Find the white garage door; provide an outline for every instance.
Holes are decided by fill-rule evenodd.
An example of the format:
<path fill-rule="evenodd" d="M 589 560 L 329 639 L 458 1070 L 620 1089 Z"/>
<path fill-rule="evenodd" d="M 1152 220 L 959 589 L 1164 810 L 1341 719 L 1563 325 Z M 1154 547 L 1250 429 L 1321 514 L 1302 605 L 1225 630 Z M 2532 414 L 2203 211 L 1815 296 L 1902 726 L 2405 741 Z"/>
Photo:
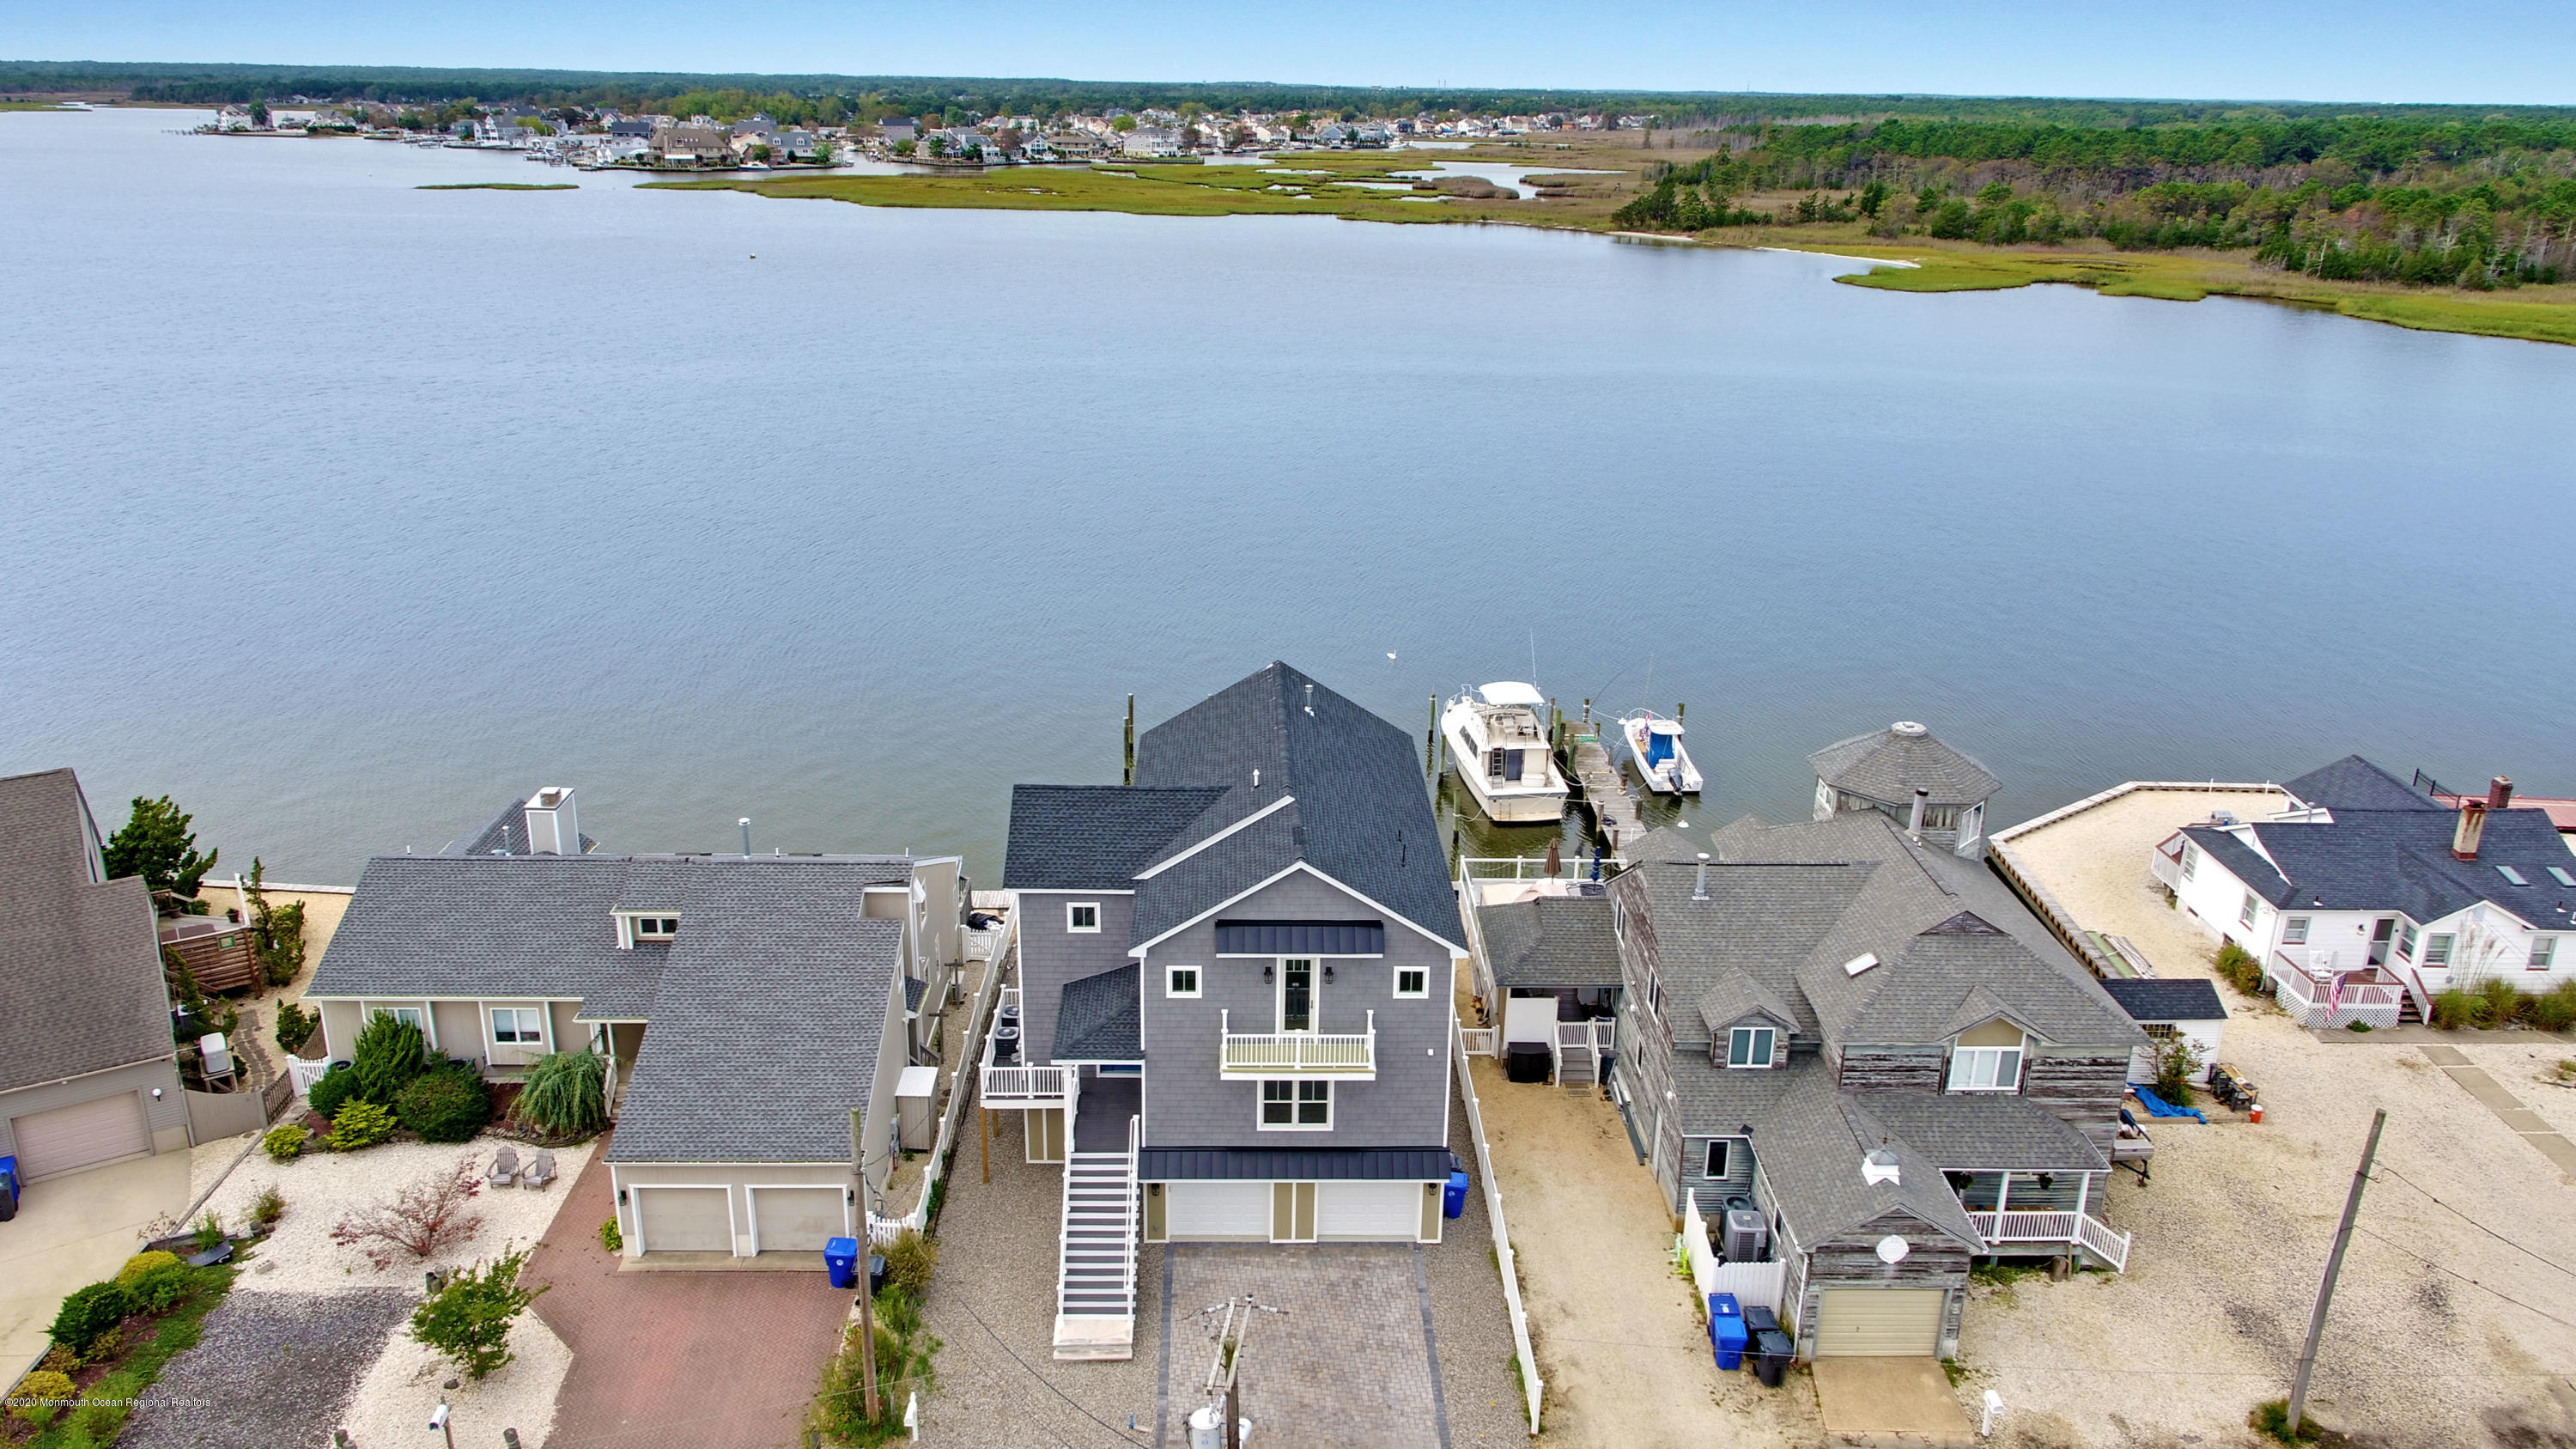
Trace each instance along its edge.
<path fill-rule="evenodd" d="M 1177 1182 L 1167 1185 L 1166 1235 L 1173 1239 L 1218 1237 L 1268 1239 L 1271 1234 L 1271 1184 L 1267 1182 L 1227 1182 Z"/>
<path fill-rule="evenodd" d="M 150 1139 L 141 1106 L 133 1093 L 123 1092 L 84 1103 L 12 1119 L 12 1124 L 20 1177 L 30 1180 L 150 1152 Z"/>
<path fill-rule="evenodd" d="M 1316 1236 L 1321 1239 L 1417 1240 L 1419 1233 L 1423 1184 L 1412 1182 L 1327 1182 L 1318 1183 Z"/>
<path fill-rule="evenodd" d="M 728 1189 L 717 1187 L 646 1186 L 634 1188 L 643 1252 L 733 1252 Z"/>
<path fill-rule="evenodd" d="M 1831 1289 L 1823 1291 L 1815 1352 L 1820 1356 L 1930 1356 L 1936 1354 L 1945 1290 Z"/>
<path fill-rule="evenodd" d="M 840 1187 L 755 1187 L 750 1190 L 759 1252 L 821 1252 L 830 1238 L 848 1235 L 844 1209 L 844 1192 Z"/>

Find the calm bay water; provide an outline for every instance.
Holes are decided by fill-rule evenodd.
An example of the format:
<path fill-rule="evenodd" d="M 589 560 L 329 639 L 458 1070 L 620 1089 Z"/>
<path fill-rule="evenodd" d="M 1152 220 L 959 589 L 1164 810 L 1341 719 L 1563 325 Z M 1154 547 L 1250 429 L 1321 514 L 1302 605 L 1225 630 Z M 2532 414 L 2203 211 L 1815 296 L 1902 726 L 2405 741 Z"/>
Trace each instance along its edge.
<path fill-rule="evenodd" d="M 176 794 L 227 856 L 293 880 L 349 880 L 370 851 L 430 848 L 537 784 L 578 785 L 589 834 L 631 848 L 728 848 L 750 814 L 758 848 L 961 850 L 993 878 L 1013 780 L 1114 781 L 1125 693 L 1149 723 L 1279 656 L 1418 731 L 1433 692 L 1532 672 L 1561 699 L 1688 707 L 1708 816 L 1804 814 L 1811 749 L 1900 717 L 1924 719 L 2008 781 L 1991 818 L 2011 821 L 2131 777 L 2283 778 L 2350 751 L 2461 782 L 2509 772 L 2529 791 L 2576 793 L 2568 733 L 2576 638 L 2562 561 L 2576 554 L 2575 349 L 2424 334 L 2251 303 L 2110 300 L 2065 288 L 1921 298 L 1835 286 L 1828 259 L 1686 251 L 1508 229 L 889 210 L 650 191 L 502 157 L 364 143 L 181 138 L 195 113 L 0 114 L 0 518 L 0 773 L 73 764 L 104 817 L 137 792 Z M 456 180 L 580 181 L 574 193 L 419 192 Z"/>

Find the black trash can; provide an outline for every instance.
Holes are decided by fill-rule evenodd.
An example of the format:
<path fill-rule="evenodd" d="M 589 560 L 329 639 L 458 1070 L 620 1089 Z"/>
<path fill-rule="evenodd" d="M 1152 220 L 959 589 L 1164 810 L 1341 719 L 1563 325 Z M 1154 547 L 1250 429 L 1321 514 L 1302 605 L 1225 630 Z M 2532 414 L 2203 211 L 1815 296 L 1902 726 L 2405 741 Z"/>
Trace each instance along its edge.
<path fill-rule="evenodd" d="M 1553 1055 L 1547 1044 L 1538 1042 L 1514 1042 L 1507 1047 L 1505 1058 L 1507 1080 L 1517 1083 L 1546 1083 L 1552 1075 Z"/>
<path fill-rule="evenodd" d="M 1766 1332 L 1777 1332 L 1780 1327 L 1774 1310 L 1758 1305 L 1749 1305 L 1742 1310 L 1748 1333 L 1754 1336 L 1758 1345 L 1758 1335 Z"/>
<path fill-rule="evenodd" d="M 1775 1329 L 1760 1334 L 1756 1342 L 1759 1353 L 1754 1358 L 1754 1366 L 1760 1383 L 1767 1387 L 1778 1387 L 1793 1356 L 1793 1344 L 1788 1335 Z"/>

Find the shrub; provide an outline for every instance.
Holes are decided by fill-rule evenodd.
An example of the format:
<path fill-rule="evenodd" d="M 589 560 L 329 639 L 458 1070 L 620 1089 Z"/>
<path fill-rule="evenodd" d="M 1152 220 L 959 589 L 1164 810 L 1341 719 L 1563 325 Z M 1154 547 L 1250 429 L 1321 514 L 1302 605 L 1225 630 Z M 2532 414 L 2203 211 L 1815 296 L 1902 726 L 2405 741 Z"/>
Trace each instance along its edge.
<path fill-rule="evenodd" d="M 301 1155 L 310 1136 L 307 1130 L 300 1125 L 289 1123 L 271 1129 L 262 1138 L 262 1148 L 271 1159 L 278 1162 L 290 1161 Z"/>
<path fill-rule="evenodd" d="M 203 1215 L 192 1232 L 193 1242 L 199 1253 L 209 1251 L 221 1245 L 226 1240 L 226 1234 L 218 1215 L 210 1210 Z"/>
<path fill-rule="evenodd" d="M 468 1153 L 446 1175 L 421 1178 L 383 1204 L 367 1212 L 341 1219 L 331 1230 L 332 1239 L 344 1246 L 360 1248 L 379 1271 L 391 1264 L 396 1249 L 424 1261 L 442 1248 L 472 1235 L 481 1225 L 480 1215 L 467 1212 L 467 1204 L 482 1189 L 478 1160 Z"/>
<path fill-rule="evenodd" d="M 50 1346 L 38 1365 L 39 1369 L 56 1371 L 68 1375 L 79 1366 L 79 1354 L 64 1346 L 57 1344 Z"/>
<path fill-rule="evenodd" d="M 115 1281 L 121 1287 L 131 1290 L 137 1281 L 156 1270 L 180 1265 L 181 1261 L 176 1254 L 165 1251 L 154 1250 L 135 1255 L 120 1270 Z"/>
<path fill-rule="evenodd" d="M 416 1340 L 448 1357 L 466 1376 L 479 1381 L 513 1360 L 506 1341 L 512 1322 L 545 1288 L 530 1290 L 517 1281 L 530 1253 L 520 1248 L 487 1265 L 481 1263 L 452 1275 L 438 1292 L 424 1301 L 411 1318 L 411 1333 Z"/>
<path fill-rule="evenodd" d="M 598 1232 L 599 1239 L 606 1250 L 613 1254 L 622 1253 L 622 1231 L 617 1218 L 613 1215 L 603 1222 Z"/>
<path fill-rule="evenodd" d="M 358 1080 L 354 1071 L 346 1067 L 333 1067 L 308 1090 L 308 1106 L 313 1113 L 327 1120 L 335 1116 L 342 1105 L 358 1093 Z"/>
<path fill-rule="evenodd" d="M 2313 1419 L 2304 1415 L 2295 1431 L 2290 1425 L 2287 1399 L 2276 1399 L 2259 1404 L 2248 1416 L 2248 1426 L 2280 1443 L 2289 1444 L 2315 1441 L 2320 1437 L 2321 1429 Z"/>
<path fill-rule="evenodd" d="M 250 1222 L 262 1230 L 272 1229 L 282 1217 L 286 1206 L 285 1199 L 277 1186 L 273 1183 L 263 1188 L 247 1210 Z"/>
<path fill-rule="evenodd" d="M 937 1245 L 916 1231 L 907 1229 L 884 1247 L 883 1254 L 886 1260 L 886 1285 L 889 1290 L 899 1289 L 917 1300 L 925 1296 L 934 1272 L 938 1252 Z"/>
<path fill-rule="evenodd" d="M 174 1259 L 169 1264 L 157 1267 L 128 1283 L 120 1279 L 138 1311 L 153 1314 L 166 1312 L 191 1293 L 196 1285 L 196 1271 Z"/>
<path fill-rule="evenodd" d="M 2155 1089 L 2160 1096 L 2178 1105 L 2187 1105 L 2190 1100 L 2190 1083 L 2198 1076 L 2203 1065 L 2203 1051 L 2197 1043 L 2179 1033 L 2154 1044 Z"/>
<path fill-rule="evenodd" d="M 2487 1024 L 2501 1026 L 2511 1023 L 2524 1015 L 2532 998 L 2521 991 L 2509 980 L 2497 976 L 2484 982 L 2476 989 L 2487 1005 Z"/>
<path fill-rule="evenodd" d="M 909 1394 L 934 1387 L 933 1355 L 943 1344 L 923 1327 L 918 1301 L 890 1284 L 874 1298 L 875 1354 L 880 1410 L 874 1422 L 867 1417 L 863 1389 L 863 1340 L 859 1324 L 848 1325 L 841 1348 L 825 1364 L 806 1427 L 833 1443 L 878 1444 L 901 1435 L 904 1406 Z"/>
<path fill-rule="evenodd" d="M 587 1051 L 558 1051 L 538 1058 L 528 1069 L 513 1109 L 521 1123 L 547 1133 L 571 1137 L 596 1132 L 608 1125 L 605 1092 L 606 1058 Z"/>
<path fill-rule="evenodd" d="M 354 1151 L 378 1144 L 388 1139 L 396 1129 L 397 1123 L 391 1112 L 376 1103 L 361 1099 L 352 1099 L 343 1105 L 335 1117 L 328 1142 L 334 1152 Z"/>
<path fill-rule="evenodd" d="M 71 1379 L 63 1373 L 40 1369 L 22 1378 L 10 1393 L 10 1413 L 22 1421 L 40 1428 L 51 1422 L 61 1405 L 75 1397 L 76 1389 Z"/>
<path fill-rule="evenodd" d="M 290 1054 L 299 1054 L 319 1026 L 320 1016 L 318 1011 L 306 1012 L 292 1002 L 282 1002 L 279 1006 L 274 1036 L 279 1047 Z"/>
<path fill-rule="evenodd" d="M 2482 995 L 2454 986 L 2435 993 L 2432 999 L 2432 1025 L 2448 1031 L 2487 1025 L 2488 1006 Z"/>
<path fill-rule="evenodd" d="M 86 1354 L 101 1337 L 115 1330 L 122 1320 L 136 1310 L 131 1294 L 114 1281 L 103 1281 L 76 1290 L 63 1301 L 48 1331 L 50 1340 L 79 1354 Z"/>
<path fill-rule="evenodd" d="M 2259 960 L 2232 939 L 2222 943 L 2213 961 L 2217 974 L 2239 990 L 2250 995 L 2262 994 L 2264 987 L 2263 974 Z"/>
<path fill-rule="evenodd" d="M 2576 1026 L 2576 980 L 2563 981 L 2551 990 L 2530 998 L 2529 1019 L 2534 1027 L 2548 1032 L 2564 1032 Z"/>
<path fill-rule="evenodd" d="M 85 1366 L 104 1362 L 114 1357 L 123 1346 L 123 1333 L 121 1328 L 108 1330 L 93 1341 L 81 1356 L 81 1363 Z"/>
<path fill-rule="evenodd" d="M 472 1139 L 491 1120 L 490 1096 L 475 1069 L 443 1068 L 418 1077 L 403 1088 L 395 1103 L 395 1114 L 401 1125 L 433 1143 L 460 1143 Z"/>
<path fill-rule="evenodd" d="M 415 1024 L 378 1011 L 359 1033 L 351 1058 L 357 1094 L 368 1101 L 390 1108 L 403 1088 L 429 1068 L 422 1030 Z"/>

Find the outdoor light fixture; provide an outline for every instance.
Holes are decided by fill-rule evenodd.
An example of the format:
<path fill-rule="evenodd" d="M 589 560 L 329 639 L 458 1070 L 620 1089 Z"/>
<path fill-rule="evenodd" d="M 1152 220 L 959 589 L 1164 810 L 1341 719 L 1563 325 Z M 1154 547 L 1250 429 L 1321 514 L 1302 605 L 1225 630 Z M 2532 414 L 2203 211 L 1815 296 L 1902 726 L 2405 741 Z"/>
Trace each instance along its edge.
<path fill-rule="evenodd" d="M 856 1199 L 856 1193 L 854 1188 L 845 1188 L 845 1205 L 855 1205 Z"/>
<path fill-rule="evenodd" d="M 1324 967 L 1324 977 L 1327 981 L 1331 981 L 1335 979 L 1335 969 L 1333 965 L 1327 962 Z"/>
<path fill-rule="evenodd" d="M 617 1201 L 620 1206 L 628 1205 L 628 1190 L 621 1187 L 617 1193 Z"/>
<path fill-rule="evenodd" d="M 162 1089 L 157 1087 L 150 1090 L 153 1099 L 158 1100 L 162 1099 L 164 1094 Z"/>
<path fill-rule="evenodd" d="M 1275 965 L 1266 962 L 1261 975 L 1266 982 L 1274 980 L 1275 976 Z"/>

